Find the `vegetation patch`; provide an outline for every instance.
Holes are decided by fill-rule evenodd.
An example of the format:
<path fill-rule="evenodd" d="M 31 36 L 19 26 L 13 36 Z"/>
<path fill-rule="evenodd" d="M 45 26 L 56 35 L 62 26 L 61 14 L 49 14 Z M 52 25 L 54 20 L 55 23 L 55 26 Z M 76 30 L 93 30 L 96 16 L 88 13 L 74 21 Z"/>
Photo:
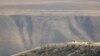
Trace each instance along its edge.
<path fill-rule="evenodd" d="M 36 48 L 32 50 L 26 51 L 12 56 L 100 56 L 100 43 L 96 43 L 90 42 L 92 43 L 88 42 L 69 42 L 69 43 L 55 44 L 48 45 L 39 47 L 40 48 Z"/>

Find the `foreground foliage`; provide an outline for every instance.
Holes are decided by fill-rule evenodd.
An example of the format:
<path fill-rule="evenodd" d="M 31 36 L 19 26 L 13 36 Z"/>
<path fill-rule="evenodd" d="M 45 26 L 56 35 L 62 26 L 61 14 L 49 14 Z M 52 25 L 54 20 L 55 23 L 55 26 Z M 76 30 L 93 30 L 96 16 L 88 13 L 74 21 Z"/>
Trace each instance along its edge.
<path fill-rule="evenodd" d="M 24 53 L 22 53 L 18 55 L 15 56 L 100 56 L 100 46 L 90 45 L 93 43 L 89 43 L 86 45 L 77 43 L 79 44 L 78 46 L 76 42 L 75 44 L 71 44 L 59 45 L 52 45 L 42 46 L 41 48 L 32 50 Z"/>

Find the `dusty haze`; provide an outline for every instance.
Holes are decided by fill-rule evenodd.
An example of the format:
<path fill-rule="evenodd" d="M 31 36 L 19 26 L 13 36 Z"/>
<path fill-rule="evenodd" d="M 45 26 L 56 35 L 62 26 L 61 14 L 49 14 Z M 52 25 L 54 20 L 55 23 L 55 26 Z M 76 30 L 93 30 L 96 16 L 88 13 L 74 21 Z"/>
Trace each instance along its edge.
<path fill-rule="evenodd" d="M 0 56 L 9 56 L 18 52 L 26 50 L 33 48 L 37 46 L 39 46 L 51 43 L 55 43 L 70 42 L 71 40 L 75 40 L 81 42 L 99 42 L 100 40 L 100 10 L 100 2 L 97 1 L 99 0 L 93 1 L 95 2 L 91 1 L 89 2 L 88 0 L 83 2 L 80 0 L 82 2 L 77 2 L 78 0 L 76 2 L 68 1 L 64 2 L 63 0 L 62 2 L 56 1 L 51 0 L 53 1 L 46 0 L 48 1 L 43 0 L 43 1 L 41 0 L 33 2 L 25 3 L 28 1 L 20 1 L 20 2 L 18 5 L 19 0 L 10 0 L 8 1 L 4 0 L 0 0 L 1 1 L 0 4 Z"/>

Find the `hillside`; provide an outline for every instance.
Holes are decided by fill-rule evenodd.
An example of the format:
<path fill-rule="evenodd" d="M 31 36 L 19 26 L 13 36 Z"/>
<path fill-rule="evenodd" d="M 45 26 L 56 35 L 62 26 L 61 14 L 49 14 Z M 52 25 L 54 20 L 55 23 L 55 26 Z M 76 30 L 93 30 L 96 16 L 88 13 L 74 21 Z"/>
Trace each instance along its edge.
<path fill-rule="evenodd" d="M 0 15 L 0 56 L 9 56 L 16 53 L 26 50 L 28 50 L 37 46 L 46 45 L 46 44 L 55 43 L 69 42 L 69 41 L 73 40 L 84 42 L 91 42 L 89 41 L 95 42 L 99 42 L 100 40 L 100 16 L 72 16 L 64 15 L 66 16 L 62 15 L 64 16 L 54 15 L 55 16 L 51 15 L 50 16 L 46 15 L 39 15 L 35 16 L 29 15 Z"/>
<path fill-rule="evenodd" d="M 52 44 L 40 47 L 36 47 L 35 49 L 30 50 L 20 53 L 19 53 L 15 55 L 12 56 L 100 56 L 100 43 L 86 42 L 68 42 L 68 43 L 54 44 Z"/>

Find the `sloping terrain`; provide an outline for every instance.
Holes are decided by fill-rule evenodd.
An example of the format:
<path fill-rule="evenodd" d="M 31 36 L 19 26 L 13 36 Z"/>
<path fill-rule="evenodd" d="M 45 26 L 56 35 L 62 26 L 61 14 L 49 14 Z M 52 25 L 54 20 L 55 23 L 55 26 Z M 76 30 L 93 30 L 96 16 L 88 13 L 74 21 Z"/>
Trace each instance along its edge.
<path fill-rule="evenodd" d="M 100 16 L 64 16 L 52 15 L 54 16 L 40 15 L 35 16 L 29 15 L 13 15 L 9 16 L 5 15 L 0 15 L 0 56 L 9 56 L 15 53 L 26 50 L 33 48 L 37 46 L 46 45 L 46 44 L 55 43 L 70 42 L 72 40 L 80 41 L 85 42 L 85 41 L 87 42 L 91 41 L 93 42 L 98 41 L 96 42 L 100 41 Z"/>
<path fill-rule="evenodd" d="M 100 43 L 86 42 L 67 42 L 69 43 L 55 44 L 48 45 L 46 46 L 38 47 L 32 50 L 26 51 L 12 56 L 100 56 Z"/>
<path fill-rule="evenodd" d="M 71 40 L 75 40 L 80 42 L 100 42 L 100 1 L 98 0 L 63 0 L 0 0 L 0 56 L 9 56 L 16 53 L 26 50 L 28 50 L 35 47 L 52 43 L 57 43 L 70 42 Z M 61 50 L 63 48 L 62 46 Z M 43 54 L 42 56 L 44 56 Z M 74 51 L 74 48 L 73 49 Z"/>

